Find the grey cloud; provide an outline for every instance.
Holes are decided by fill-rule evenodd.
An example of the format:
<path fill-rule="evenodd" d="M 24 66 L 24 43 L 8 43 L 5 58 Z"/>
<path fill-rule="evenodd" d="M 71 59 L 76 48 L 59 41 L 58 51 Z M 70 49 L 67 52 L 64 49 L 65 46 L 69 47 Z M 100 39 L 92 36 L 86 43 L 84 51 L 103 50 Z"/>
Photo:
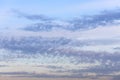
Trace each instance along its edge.
<path fill-rule="evenodd" d="M 120 50 L 120 47 L 116 47 L 112 49 L 119 50 Z"/>
<path fill-rule="evenodd" d="M 104 11 L 98 14 L 94 15 L 82 16 L 79 18 L 79 17 L 76 19 L 77 18 L 70 20 L 63 21 L 69 23 L 69 25 L 62 25 L 53 23 L 51 19 L 51 22 L 43 23 L 37 23 L 33 24 L 30 26 L 25 27 L 25 30 L 34 31 L 48 31 L 53 29 L 54 28 L 63 29 L 72 31 L 81 30 L 86 30 L 95 28 L 99 26 L 111 25 L 116 24 L 120 24 L 120 22 L 116 22 L 116 20 L 120 20 L 120 9 L 117 9 L 109 11 Z"/>
<path fill-rule="evenodd" d="M 58 72 L 58 70 L 64 70 L 66 69 L 61 66 L 55 65 L 36 65 L 32 67 L 41 67 L 49 69 L 50 72 L 55 73 L 53 72 Z"/>
<path fill-rule="evenodd" d="M 51 65 L 38 65 L 34 67 L 45 67 L 49 69 L 55 70 L 56 69 L 65 69 L 61 66 L 59 66 L 55 65 L 57 66 Z"/>
<path fill-rule="evenodd" d="M 30 75 L 37 77 L 71 77 L 83 77 L 81 73 L 86 73 L 90 72 L 91 73 L 95 73 L 99 75 L 107 75 L 111 73 L 120 71 L 119 69 L 120 65 L 120 57 L 119 59 L 120 53 L 113 53 L 103 52 L 85 51 L 77 51 L 71 48 L 66 48 L 66 46 L 71 46 L 69 45 L 71 41 L 72 40 L 61 38 L 44 38 L 38 37 L 40 38 L 32 37 L 25 37 L 20 40 L 16 40 L 15 38 L 7 39 L 6 38 L 2 40 L 1 38 L 0 42 L 2 50 L 4 47 L 4 49 L 13 51 L 14 52 L 9 53 L 6 55 L 2 55 L 1 54 L 0 59 L 3 59 L 4 61 L 8 60 L 6 61 L 12 60 L 21 59 L 25 60 L 22 58 L 28 59 L 32 58 L 33 59 L 39 58 L 41 57 L 37 56 L 38 54 L 46 59 L 45 57 L 49 57 L 50 60 L 49 64 L 54 63 L 54 58 L 58 58 L 58 60 L 55 61 L 59 63 L 59 58 L 61 58 L 63 57 L 68 59 L 67 64 L 68 62 L 70 63 L 77 66 L 82 63 L 92 63 L 90 64 L 97 62 L 95 61 L 100 62 L 101 65 L 99 66 L 92 67 L 88 67 L 88 69 L 82 70 L 77 69 L 79 70 L 72 69 L 74 70 L 68 70 L 64 69 L 60 66 L 51 66 L 53 65 L 47 66 L 42 66 L 47 68 L 51 71 L 54 71 L 55 68 L 57 73 L 60 73 L 69 72 L 74 74 L 74 76 L 73 75 L 69 76 L 63 76 L 49 75 L 37 74 L 25 73 L 27 72 L 21 73 L 0 73 L 3 74 L 7 74 L 5 75 L 12 74 L 18 74 L 22 75 L 23 74 L 28 74 L 25 76 L 32 76 Z M 17 54 L 19 53 L 15 52 L 14 51 L 18 51 L 17 50 L 23 51 L 24 52 Z M 30 45 L 34 43 L 36 45 Z M 66 60 L 61 59 L 63 60 L 61 61 L 66 61 Z M 43 61 L 43 63 L 47 63 L 45 62 Z M 61 48 L 58 48 L 59 47 Z M 35 49 L 36 48 L 38 49 Z M 31 52 L 33 53 L 30 53 Z M 37 53 L 38 52 L 40 53 Z"/>
<path fill-rule="evenodd" d="M 45 52 L 49 53 L 52 53 L 55 49 L 56 48 L 61 46 L 70 45 L 68 44 L 72 41 L 70 39 L 62 38 L 49 38 L 35 37 L 24 37 L 20 38 L 19 42 L 18 39 L 17 41 L 15 37 L 11 37 L 10 40 L 4 39 L 3 37 L 0 41 L 0 45 L 1 43 L 0 48 L 2 48 L 7 49 L 13 51 L 18 51 L 16 50 L 20 51 L 19 50 L 25 53 L 30 53 L 28 54 L 33 53 L 39 53 L 37 52 L 42 53 L 47 53 Z M 51 48 L 51 50 L 48 49 Z"/>
<path fill-rule="evenodd" d="M 0 72 L 1 75 L 23 75 L 30 74 L 28 72 Z"/>
<path fill-rule="evenodd" d="M 47 68 L 56 69 L 63 69 L 63 67 L 61 66 L 46 66 Z"/>
<path fill-rule="evenodd" d="M 54 19 L 47 16 L 41 14 L 39 15 L 30 14 L 22 12 L 18 10 L 13 10 L 11 11 L 15 13 L 20 17 L 21 17 L 34 21 L 34 20 L 37 21 L 35 20 L 46 21 L 50 21 Z"/>
<path fill-rule="evenodd" d="M 113 79 L 111 80 L 120 80 L 120 75 L 116 76 L 113 76 Z"/>
<path fill-rule="evenodd" d="M 30 72 L 0 72 L 1 75 L 8 75 L 16 77 L 36 77 L 43 78 L 41 77 L 47 78 L 54 77 L 58 77 L 60 76 L 46 74 L 39 74 L 32 72 L 34 73 Z"/>
<path fill-rule="evenodd" d="M 116 20 L 120 20 L 120 9 L 117 9 L 109 11 L 104 11 L 96 15 L 89 15 L 91 16 L 87 15 L 89 16 L 84 16 L 80 18 L 72 20 L 71 22 L 75 25 L 73 26 L 76 26 L 76 29 L 83 28 L 94 28 L 98 26 L 106 25 L 110 24 L 114 24 L 115 19 Z"/>
<path fill-rule="evenodd" d="M 0 75 L 7 75 L 15 77 L 29 77 L 34 78 L 32 77 L 39 78 L 86 78 L 84 77 L 81 75 L 82 76 L 78 75 L 72 75 L 68 76 L 67 74 L 65 75 L 58 75 L 44 74 L 40 74 L 28 72 L 0 72 Z"/>
<path fill-rule="evenodd" d="M 109 10 L 103 11 L 98 14 L 94 15 L 87 15 L 81 16 L 77 18 L 73 18 L 70 20 L 65 20 L 61 22 L 64 22 L 69 24 L 67 25 L 66 25 L 58 23 L 54 23 L 54 21 L 58 20 L 58 21 L 62 21 L 60 20 L 56 19 L 56 18 L 43 15 L 30 14 L 22 12 L 23 11 L 15 10 L 13 9 L 12 11 L 20 17 L 27 18 L 25 19 L 31 20 L 35 23 L 32 23 L 31 25 L 31 23 L 27 25 L 23 28 L 23 30 L 34 31 L 50 31 L 54 29 L 55 28 L 67 30 L 71 31 L 82 30 L 86 30 L 95 28 L 99 26 L 111 25 L 116 24 L 120 24 L 120 22 L 115 21 L 118 20 L 120 20 L 120 9 Z M 36 20 L 40 21 L 36 23 L 36 22 L 33 21 L 37 21 Z M 42 20 L 42 24 L 41 22 Z"/>
<path fill-rule="evenodd" d="M 10 67 L 7 65 L 0 65 L 0 67 Z"/>

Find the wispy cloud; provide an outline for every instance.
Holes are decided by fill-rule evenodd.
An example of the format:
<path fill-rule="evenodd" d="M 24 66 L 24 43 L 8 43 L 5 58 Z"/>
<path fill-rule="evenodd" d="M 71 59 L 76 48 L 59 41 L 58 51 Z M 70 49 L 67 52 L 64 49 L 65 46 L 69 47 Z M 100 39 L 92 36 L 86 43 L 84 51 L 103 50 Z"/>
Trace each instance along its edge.
<path fill-rule="evenodd" d="M 46 16 L 38 15 L 30 15 L 18 12 L 19 15 L 26 18 L 26 19 L 35 20 L 40 20 L 40 22 L 35 22 L 34 20 L 34 24 L 31 24 L 24 28 L 25 30 L 32 31 L 50 31 L 54 29 L 60 29 L 72 31 L 85 30 L 91 29 L 101 26 L 105 27 L 106 25 L 110 26 L 108 25 L 118 25 L 120 23 L 119 21 L 120 17 L 119 13 L 120 15 L 120 11 L 119 11 L 120 9 L 115 9 L 111 10 L 108 10 L 100 12 L 99 14 L 89 15 L 80 16 L 80 17 L 74 19 L 74 18 L 71 20 L 62 21 L 57 19 L 53 19 Z"/>
<path fill-rule="evenodd" d="M 41 14 L 42 15 L 34 15 L 21 12 L 17 10 L 11 10 L 18 15 L 20 17 L 22 17 L 33 21 L 35 20 L 48 21 L 53 19 L 49 17 Z"/>

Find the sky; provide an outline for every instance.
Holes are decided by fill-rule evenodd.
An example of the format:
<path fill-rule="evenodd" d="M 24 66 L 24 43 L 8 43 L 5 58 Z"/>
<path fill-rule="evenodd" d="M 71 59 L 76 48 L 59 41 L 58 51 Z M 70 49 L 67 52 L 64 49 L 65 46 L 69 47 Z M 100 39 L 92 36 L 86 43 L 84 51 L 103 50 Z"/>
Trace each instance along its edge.
<path fill-rule="evenodd" d="M 66 17 L 68 18 L 72 16 L 72 17 L 88 14 L 95 13 L 99 11 L 108 9 L 112 9 L 120 7 L 119 4 L 119 0 L 99 0 L 101 1 L 95 0 L 58 0 L 60 1 L 56 0 L 0 0 L 0 6 L 1 12 L 3 12 L 8 11 L 6 10 L 12 11 L 12 9 L 19 10 L 23 12 L 34 14 L 43 14 L 49 16 L 55 17 L 66 18 Z"/>
<path fill-rule="evenodd" d="M 100 79 L 112 80 L 119 79 L 120 73 L 120 58 L 119 60 L 120 52 L 120 1 L 118 0 L 0 0 L 0 75 L 4 76 L 26 77 L 31 78 L 29 77 L 39 78 L 43 77 L 44 78 L 80 78 L 84 80 L 102 80 Z"/>
<path fill-rule="evenodd" d="M 0 27 L 5 28 L 15 27 L 14 28 L 17 26 L 18 27 L 24 26 L 28 23 L 30 23 L 30 21 L 24 19 L 24 18 L 22 19 L 18 18 L 14 12 L 14 10 L 16 10 L 27 14 L 42 15 L 40 14 L 64 20 L 69 20 L 69 19 L 78 17 L 84 15 L 91 15 L 96 14 L 102 11 L 106 10 L 110 10 L 115 9 L 120 7 L 120 5 L 119 0 L 99 0 L 101 1 L 95 0 L 58 0 L 60 1 L 56 0 L 0 0 Z"/>
<path fill-rule="evenodd" d="M 119 17 L 120 1 L 118 0 L 99 0 L 101 1 L 95 0 L 52 0 L 0 0 L 0 30 L 8 29 L 8 31 L 18 29 L 25 28 L 27 27 L 36 25 L 37 23 L 41 23 L 40 19 L 44 21 L 43 22 L 45 21 L 45 24 L 49 25 L 54 24 L 59 24 L 63 26 L 67 26 L 70 27 L 70 25 L 76 24 L 76 21 L 73 19 L 79 19 L 84 16 L 90 15 L 90 22 L 89 20 L 84 22 L 84 19 L 82 19 L 84 23 L 82 25 L 78 23 L 80 26 L 81 28 L 83 25 L 83 29 L 86 25 L 94 25 L 99 24 L 93 29 L 88 30 L 74 31 L 72 32 L 68 30 L 61 29 L 55 30 L 49 32 L 45 31 L 41 32 L 35 32 L 37 33 L 31 32 L 31 31 L 27 33 L 24 31 L 17 31 L 9 32 L 10 34 L 14 34 L 15 36 L 14 32 L 18 32 L 17 36 L 18 35 L 25 35 L 25 34 L 29 35 L 36 35 L 36 33 L 41 36 L 46 37 L 57 37 L 58 35 L 55 34 L 59 34 L 59 38 L 60 37 L 64 37 L 81 40 L 81 39 L 85 40 L 90 39 L 119 39 L 118 37 L 120 36 L 119 31 L 120 31 L 119 26 L 120 25 L 116 25 L 116 23 L 119 23 Z M 104 48 L 108 51 L 111 51 L 110 46 L 114 46 L 113 45 L 109 45 L 109 48 Z M 102 46 L 97 46 L 100 48 L 96 49 L 98 51 L 99 49 L 102 50 L 101 47 Z M 47 20 L 51 21 L 51 23 L 46 23 Z M 105 24 L 104 26 L 103 24 L 102 26 L 102 20 Z M 114 24 L 110 24 L 112 20 Z M 74 22 L 73 23 L 69 22 L 70 20 Z M 39 17 L 41 18 L 36 18 L 35 16 Z M 92 26 L 86 26 L 89 28 Z M 50 34 L 51 34 L 51 36 L 47 35 Z M 91 47 L 88 50 L 93 48 Z M 117 46 L 119 45 L 114 44 Z M 23 33 L 25 33 L 24 34 L 20 34 Z M 107 24 L 108 24 L 110 25 L 106 25 Z M 72 26 L 75 27 L 77 26 Z M 106 32 L 107 30 L 107 34 Z"/>
<path fill-rule="evenodd" d="M 58 0 L 60 1 L 56 0 L 0 0 L 0 27 L 5 28 L 15 27 L 14 28 L 17 26 L 18 27 L 24 26 L 28 23 L 30 23 L 30 21 L 23 18 L 22 19 L 17 17 L 15 13 L 14 14 L 14 10 L 16 10 L 27 14 L 42 15 L 40 14 L 44 15 L 59 19 L 63 20 L 67 20 L 81 16 L 86 15 L 91 15 L 99 13 L 102 11 L 106 10 L 110 10 L 115 9 L 120 7 L 120 5 L 119 0 L 99 0 L 101 1 L 95 0 Z"/>

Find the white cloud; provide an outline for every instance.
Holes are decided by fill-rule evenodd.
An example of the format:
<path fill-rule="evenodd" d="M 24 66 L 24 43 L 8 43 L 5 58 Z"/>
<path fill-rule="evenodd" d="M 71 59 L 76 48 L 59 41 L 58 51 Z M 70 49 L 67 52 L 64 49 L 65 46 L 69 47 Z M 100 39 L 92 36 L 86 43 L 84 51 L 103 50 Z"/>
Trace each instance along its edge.
<path fill-rule="evenodd" d="M 117 26 L 118 25 L 114 26 L 109 26 L 111 25 L 107 26 L 98 27 L 94 29 L 86 31 L 83 31 L 80 37 L 80 38 L 89 39 L 112 39 L 118 36 L 120 36 L 120 26 L 119 25 Z"/>

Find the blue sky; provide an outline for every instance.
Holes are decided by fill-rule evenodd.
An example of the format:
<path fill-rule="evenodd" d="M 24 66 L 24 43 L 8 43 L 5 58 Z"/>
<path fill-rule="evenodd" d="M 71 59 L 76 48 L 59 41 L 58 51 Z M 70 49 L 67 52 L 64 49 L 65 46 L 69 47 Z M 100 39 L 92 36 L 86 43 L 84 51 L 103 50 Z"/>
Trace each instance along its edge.
<path fill-rule="evenodd" d="M 4 0 L 2 1 L 1 2 L 1 9 L 10 9 L 8 10 L 12 9 L 16 9 L 27 13 L 40 14 L 48 15 L 49 16 L 60 17 L 64 18 L 65 17 L 76 16 L 76 14 L 80 14 L 81 12 L 81 10 L 80 12 L 78 8 L 77 11 L 74 7 L 78 5 L 81 5 L 89 2 L 88 0 L 84 1 L 86 0 L 82 1 L 84 0 L 70 0 L 72 1 L 68 0 L 58 0 L 60 1 L 56 0 Z"/>
<path fill-rule="evenodd" d="M 5 9 L 9 10 L 14 9 L 22 11 L 28 13 L 38 14 L 42 14 L 55 17 L 65 18 L 74 17 L 86 14 L 91 14 L 96 13 L 103 10 L 109 9 L 113 9 L 119 7 L 119 0 L 98 0 L 100 1 L 96 0 L 0 0 L 0 9 L 3 10 L 7 10 Z"/>

